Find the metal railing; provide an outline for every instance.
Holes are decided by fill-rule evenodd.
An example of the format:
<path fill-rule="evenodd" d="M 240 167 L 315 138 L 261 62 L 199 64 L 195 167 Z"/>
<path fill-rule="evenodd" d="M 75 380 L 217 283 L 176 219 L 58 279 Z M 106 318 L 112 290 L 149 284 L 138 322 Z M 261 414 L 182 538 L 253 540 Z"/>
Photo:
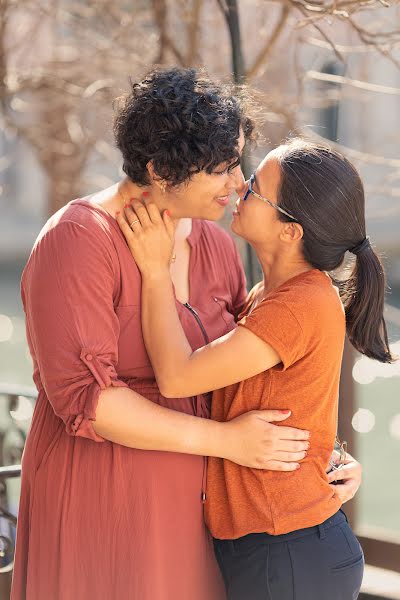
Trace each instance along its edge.
<path fill-rule="evenodd" d="M 15 536 L 17 520 L 16 516 L 19 494 L 19 488 L 10 489 L 10 481 L 19 478 L 21 474 L 21 467 L 20 463 L 34 403 L 36 398 L 36 389 L 12 384 L 0 383 L 0 524 L 0 575 L 10 573 L 13 568 L 15 544 Z M 13 492 L 14 499 L 9 495 Z"/>

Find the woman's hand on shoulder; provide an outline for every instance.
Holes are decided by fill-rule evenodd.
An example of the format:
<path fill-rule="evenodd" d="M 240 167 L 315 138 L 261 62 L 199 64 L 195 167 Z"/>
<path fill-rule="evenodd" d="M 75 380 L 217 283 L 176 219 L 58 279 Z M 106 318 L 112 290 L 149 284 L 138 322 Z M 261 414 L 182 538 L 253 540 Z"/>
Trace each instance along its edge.
<path fill-rule="evenodd" d="M 293 471 L 300 467 L 299 462 L 305 458 L 309 445 L 309 432 L 295 428 L 271 424 L 275 422 L 282 422 L 290 416 L 290 411 L 272 410 L 262 410 L 258 411 L 250 411 L 223 424 L 225 428 L 224 443 L 225 448 L 221 454 L 222 457 L 243 466 L 247 467 L 277 471 Z"/>
<path fill-rule="evenodd" d="M 174 224 L 168 212 L 164 211 L 162 216 L 157 206 L 153 203 L 146 204 L 138 200 L 133 200 L 131 204 L 124 207 L 124 214 L 117 212 L 116 219 L 126 240 L 137 265 L 143 276 L 151 275 L 169 270 L 174 244 Z"/>

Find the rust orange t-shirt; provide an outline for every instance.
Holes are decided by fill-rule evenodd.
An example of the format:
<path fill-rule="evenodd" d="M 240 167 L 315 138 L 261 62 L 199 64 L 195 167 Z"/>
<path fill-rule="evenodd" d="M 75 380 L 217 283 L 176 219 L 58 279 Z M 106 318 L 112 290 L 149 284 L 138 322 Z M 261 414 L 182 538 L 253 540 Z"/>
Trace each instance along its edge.
<path fill-rule="evenodd" d="M 289 280 L 273 291 L 239 322 L 239 326 L 245 327 L 261 338 L 278 352 L 282 361 L 279 365 L 239 383 L 214 392 L 212 403 L 212 419 L 225 422 L 253 409 L 290 409 L 293 413 L 281 424 L 311 430 L 311 446 L 299 469 L 293 472 L 281 472 L 246 468 L 229 461 L 217 458 L 209 458 L 207 485 L 206 521 L 214 537 L 222 539 L 234 539 L 250 533 L 261 532 L 277 535 L 319 524 L 334 514 L 341 506 L 326 478 L 326 470 L 334 445 L 337 428 L 338 394 L 341 362 L 345 335 L 345 315 L 339 296 L 329 277 L 321 271 L 313 269 Z"/>

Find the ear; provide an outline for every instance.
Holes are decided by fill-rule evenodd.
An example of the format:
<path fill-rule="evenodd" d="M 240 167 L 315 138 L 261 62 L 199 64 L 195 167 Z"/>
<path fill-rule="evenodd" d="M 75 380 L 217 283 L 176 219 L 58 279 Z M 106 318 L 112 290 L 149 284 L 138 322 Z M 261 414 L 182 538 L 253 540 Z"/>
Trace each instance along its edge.
<path fill-rule="evenodd" d="M 283 227 L 281 231 L 281 240 L 288 242 L 296 242 L 300 241 L 303 237 L 304 232 L 302 226 L 298 223 L 290 222 L 286 222 Z"/>
<path fill-rule="evenodd" d="M 155 172 L 154 168 L 153 161 L 149 161 L 146 166 L 148 174 L 149 174 L 150 180 L 158 186 L 162 192 L 165 192 L 166 184 L 166 182 Z"/>
<path fill-rule="evenodd" d="M 157 178 L 157 176 L 154 169 L 153 161 L 151 160 L 146 164 L 146 168 L 149 176 L 151 180 L 153 180 Z"/>

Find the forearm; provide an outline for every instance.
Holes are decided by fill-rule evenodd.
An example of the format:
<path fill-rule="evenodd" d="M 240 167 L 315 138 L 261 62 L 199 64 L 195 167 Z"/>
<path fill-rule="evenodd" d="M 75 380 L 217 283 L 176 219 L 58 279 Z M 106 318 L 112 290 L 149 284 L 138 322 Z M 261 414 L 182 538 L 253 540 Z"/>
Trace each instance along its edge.
<path fill-rule="evenodd" d="M 160 406 L 127 388 L 114 388 L 110 387 L 100 393 L 96 414 L 96 420 L 93 424 L 95 432 L 106 439 L 125 446 L 138 449 L 168 451 L 199 455 L 216 456 L 224 458 L 224 451 L 222 442 L 224 438 L 223 431 L 224 424 L 193 416 Z"/>
<path fill-rule="evenodd" d="M 142 280 L 142 329 L 147 350 L 161 391 L 164 395 L 168 395 L 170 389 L 176 389 L 176 380 L 185 379 L 185 373 L 192 351 L 180 322 L 176 306 L 172 283 L 169 273 L 167 271 L 159 275 L 145 276 Z"/>

